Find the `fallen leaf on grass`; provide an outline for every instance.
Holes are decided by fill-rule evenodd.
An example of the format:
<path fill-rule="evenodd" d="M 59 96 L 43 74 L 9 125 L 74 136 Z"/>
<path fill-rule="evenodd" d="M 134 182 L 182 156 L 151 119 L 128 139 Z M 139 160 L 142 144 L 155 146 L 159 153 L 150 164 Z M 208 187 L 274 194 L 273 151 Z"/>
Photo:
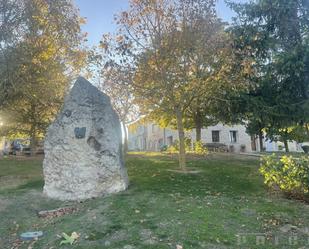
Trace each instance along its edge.
<path fill-rule="evenodd" d="M 71 236 L 67 235 L 69 234 L 63 233 L 62 232 L 62 237 L 65 239 L 61 241 L 60 244 L 61 245 L 65 244 L 69 244 L 71 245 L 79 238 L 79 234 L 75 233 L 77 232 L 72 232 Z"/>

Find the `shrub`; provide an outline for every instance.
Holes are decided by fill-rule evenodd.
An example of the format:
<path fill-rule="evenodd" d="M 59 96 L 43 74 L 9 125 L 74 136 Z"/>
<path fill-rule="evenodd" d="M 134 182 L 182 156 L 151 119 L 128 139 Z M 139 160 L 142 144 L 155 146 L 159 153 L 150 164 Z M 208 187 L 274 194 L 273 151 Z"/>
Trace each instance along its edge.
<path fill-rule="evenodd" d="M 192 150 L 191 146 L 192 142 L 191 138 L 185 137 L 185 150 L 187 151 L 191 151 Z"/>
<path fill-rule="evenodd" d="M 199 155 L 206 155 L 208 154 L 208 150 L 203 144 L 201 141 L 198 141 L 194 143 L 194 152 Z"/>
<path fill-rule="evenodd" d="M 172 145 L 171 145 L 167 147 L 166 151 L 170 153 L 178 153 L 179 151 L 179 140 L 175 140 Z M 187 152 L 191 150 L 191 139 L 186 137 L 185 138 L 185 149 Z"/>
<path fill-rule="evenodd" d="M 296 158 L 291 156 L 283 156 L 279 158 L 273 154 L 270 156 L 266 156 L 262 157 L 261 162 L 260 172 L 264 177 L 264 183 L 270 187 L 278 188 L 284 192 L 292 195 L 297 196 L 308 197 L 309 189 L 309 156 L 304 156 L 300 158 Z"/>
<path fill-rule="evenodd" d="M 168 146 L 167 150 L 166 151 L 166 152 L 171 153 L 178 153 L 179 149 L 179 148 L 178 144 L 174 143 L 173 145 Z"/>
<path fill-rule="evenodd" d="M 208 150 L 203 144 L 201 141 L 197 142 L 194 143 L 193 149 L 192 151 L 191 144 L 191 139 L 189 138 L 185 138 L 185 148 L 187 153 L 194 153 L 200 155 L 206 155 L 208 154 Z M 171 153 L 178 153 L 179 151 L 179 141 L 177 140 L 175 140 L 173 144 L 167 147 L 166 152 Z"/>

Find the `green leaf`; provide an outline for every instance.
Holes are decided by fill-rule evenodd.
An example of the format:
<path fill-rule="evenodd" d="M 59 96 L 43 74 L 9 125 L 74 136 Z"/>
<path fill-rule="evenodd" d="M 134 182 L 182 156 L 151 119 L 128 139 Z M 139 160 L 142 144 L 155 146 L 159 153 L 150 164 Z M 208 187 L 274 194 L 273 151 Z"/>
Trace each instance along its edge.
<path fill-rule="evenodd" d="M 64 233 L 62 233 L 62 237 L 65 239 L 61 241 L 60 244 L 61 245 L 65 244 L 69 244 L 72 245 L 75 241 L 76 240 L 80 237 L 79 236 L 76 232 L 73 232 L 70 237 L 68 234 Z"/>

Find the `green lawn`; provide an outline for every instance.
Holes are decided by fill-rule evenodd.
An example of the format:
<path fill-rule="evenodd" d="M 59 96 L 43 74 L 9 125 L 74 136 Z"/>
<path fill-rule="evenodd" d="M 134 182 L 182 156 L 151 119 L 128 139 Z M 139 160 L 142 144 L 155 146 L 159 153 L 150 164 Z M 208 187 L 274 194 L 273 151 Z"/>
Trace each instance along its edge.
<path fill-rule="evenodd" d="M 213 155 L 206 159 L 192 158 L 188 166 L 201 171 L 197 174 L 185 174 L 169 171 L 177 168 L 177 161 L 169 156 L 157 154 L 139 154 L 128 156 L 127 164 L 130 180 L 130 186 L 128 190 L 119 194 L 85 201 L 81 203 L 56 201 L 45 198 L 42 194 L 42 161 L 38 159 L 34 160 L 0 159 L 0 248 L 28 248 L 46 249 L 71 248 L 98 249 L 169 248 L 175 248 L 178 244 L 185 248 L 211 248 L 302 248 L 308 245 L 309 229 L 309 206 L 298 201 L 288 200 L 267 191 L 258 172 L 259 159 L 246 157 L 222 155 Z M 37 211 L 56 208 L 65 206 L 76 207 L 77 212 L 56 218 L 43 219 L 37 217 Z M 33 243 L 25 242 L 21 243 L 18 239 L 18 234 L 31 230 L 41 230 L 45 233 L 44 237 Z M 63 232 L 70 233 L 74 231 L 80 234 L 78 241 L 72 246 L 59 246 L 61 240 L 58 236 Z M 289 245 L 289 236 L 298 235 L 297 245 Z M 260 234 L 260 246 L 256 242 L 256 233 Z M 275 237 L 280 240 L 276 246 Z M 295 244 L 295 237 L 291 237 Z"/>

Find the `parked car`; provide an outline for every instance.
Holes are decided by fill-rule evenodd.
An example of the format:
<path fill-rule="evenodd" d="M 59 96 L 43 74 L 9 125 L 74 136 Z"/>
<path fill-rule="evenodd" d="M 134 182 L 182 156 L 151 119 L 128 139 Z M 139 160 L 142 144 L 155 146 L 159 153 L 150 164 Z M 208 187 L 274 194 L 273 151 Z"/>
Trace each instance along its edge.
<path fill-rule="evenodd" d="M 16 139 L 9 141 L 8 139 L 5 143 L 5 145 L 3 150 L 3 154 L 6 155 L 31 155 L 30 140 L 31 139 Z M 33 154 L 44 154 L 44 141 L 45 140 L 41 139 L 37 141 L 37 145 L 35 150 Z"/>

